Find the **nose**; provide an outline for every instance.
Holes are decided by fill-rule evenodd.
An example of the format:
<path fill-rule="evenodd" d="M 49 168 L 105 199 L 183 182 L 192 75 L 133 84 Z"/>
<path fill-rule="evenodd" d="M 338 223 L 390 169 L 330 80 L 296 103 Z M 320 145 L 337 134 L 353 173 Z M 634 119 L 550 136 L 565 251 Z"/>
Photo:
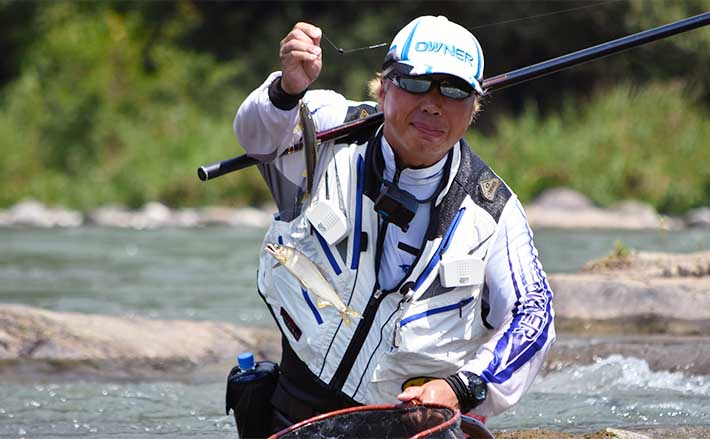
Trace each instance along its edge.
<path fill-rule="evenodd" d="M 440 94 L 439 90 L 435 87 L 421 97 L 420 109 L 424 112 L 434 115 L 442 115 L 442 108 L 444 101 L 446 98 Z"/>

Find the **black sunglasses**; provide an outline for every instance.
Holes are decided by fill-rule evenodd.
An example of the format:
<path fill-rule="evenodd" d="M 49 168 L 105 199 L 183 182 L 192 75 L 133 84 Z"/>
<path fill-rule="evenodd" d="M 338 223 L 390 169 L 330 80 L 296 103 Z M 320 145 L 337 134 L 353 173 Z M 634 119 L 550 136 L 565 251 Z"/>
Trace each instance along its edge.
<path fill-rule="evenodd" d="M 421 94 L 428 93 L 436 86 L 442 96 L 459 100 L 465 99 L 472 95 L 475 90 L 468 84 L 462 81 L 453 79 L 445 78 L 437 79 L 430 77 L 413 77 L 401 75 L 391 75 L 387 77 L 399 88 L 414 94 Z"/>

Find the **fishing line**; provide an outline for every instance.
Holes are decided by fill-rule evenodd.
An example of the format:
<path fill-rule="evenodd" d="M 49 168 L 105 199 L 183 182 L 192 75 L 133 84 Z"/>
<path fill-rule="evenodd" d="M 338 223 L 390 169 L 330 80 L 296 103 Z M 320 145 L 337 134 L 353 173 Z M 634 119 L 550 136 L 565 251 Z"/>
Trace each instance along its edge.
<path fill-rule="evenodd" d="M 627 0 L 609 0 L 601 2 L 583 6 L 555 11 L 507 20 L 470 27 L 469 30 L 473 30 L 513 23 L 528 20 L 540 18 L 567 13 L 573 12 L 590 8 L 601 6 L 612 3 L 616 3 Z M 388 43 L 382 43 L 346 50 L 336 45 L 322 32 L 322 36 L 340 55 L 361 51 L 375 49 L 387 46 Z"/>
<path fill-rule="evenodd" d="M 607 4 L 617 2 L 624 1 L 626 0 L 610 0 L 602 2 L 589 5 L 561 10 L 546 13 L 506 20 L 498 22 L 480 25 L 473 27 L 467 29 L 471 30 L 478 29 L 512 23 L 527 20 L 545 17 L 555 15 L 572 12 L 580 10 L 587 9 L 593 7 L 602 6 Z"/>
<path fill-rule="evenodd" d="M 359 51 L 366 50 L 374 49 L 382 47 L 387 46 L 387 42 L 363 47 L 352 49 L 345 50 L 337 46 L 323 33 L 321 34 L 329 44 L 335 48 L 338 53 L 342 55 L 342 54 L 346 54 Z"/>

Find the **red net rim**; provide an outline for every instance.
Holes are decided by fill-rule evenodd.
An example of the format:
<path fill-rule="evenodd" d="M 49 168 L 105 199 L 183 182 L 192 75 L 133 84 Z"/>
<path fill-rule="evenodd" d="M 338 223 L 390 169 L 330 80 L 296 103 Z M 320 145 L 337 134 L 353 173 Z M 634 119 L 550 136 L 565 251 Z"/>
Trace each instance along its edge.
<path fill-rule="evenodd" d="M 389 410 L 412 407 L 413 405 L 409 404 L 407 405 L 382 404 L 378 405 L 366 405 L 347 408 L 318 415 L 300 422 L 288 427 L 269 437 L 268 439 L 277 439 L 282 436 L 303 427 L 329 418 L 351 413 L 365 411 L 370 411 Z M 439 404 L 430 403 L 416 405 L 436 409 L 445 409 L 450 411 L 454 414 L 450 419 L 434 427 L 424 430 L 409 438 L 410 439 L 421 439 L 433 433 L 447 429 L 460 420 L 461 415 L 459 410 L 451 407 Z"/>

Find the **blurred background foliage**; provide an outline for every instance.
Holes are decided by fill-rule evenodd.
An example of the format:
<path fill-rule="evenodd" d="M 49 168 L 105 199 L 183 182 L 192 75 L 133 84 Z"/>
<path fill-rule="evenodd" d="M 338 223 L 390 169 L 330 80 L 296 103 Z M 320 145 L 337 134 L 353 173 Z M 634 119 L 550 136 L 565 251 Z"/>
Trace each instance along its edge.
<path fill-rule="evenodd" d="M 22 1 L 0 0 L 0 187 L 0 207 L 31 197 L 49 204 L 85 209 L 111 203 L 137 207 L 152 199 L 174 206 L 214 204 L 259 205 L 269 198 L 256 169 L 237 172 L 206 184 L 196 180 L 196 166 L 242 153 L 230 127 L 235 110 L 246 95 L 278 67 L 278 43 L 297 20 L 318 24 L 329 39 L 345 50 L 387 41 L 410 19 L 422 14 L 444 14 L 475 32 L 485 51 L 487 77 L 710 10 L 710 1 L 605 1 L 349 2 L 240 2 Z M 473 146 L 526 202 L 548 187 L 571 186 L 604 206 L 629 197 L 647 201 L 667 214 L 710 203 L 710 28 L 703 28 L 492 94 L 478 120 L 467 136 Z M 366 99 L 367 81 L 379 69 L 386 48 L 341 55 L 324 41 L 324 70 L 313 88 L 333 88 L 354 99 Z"/>

